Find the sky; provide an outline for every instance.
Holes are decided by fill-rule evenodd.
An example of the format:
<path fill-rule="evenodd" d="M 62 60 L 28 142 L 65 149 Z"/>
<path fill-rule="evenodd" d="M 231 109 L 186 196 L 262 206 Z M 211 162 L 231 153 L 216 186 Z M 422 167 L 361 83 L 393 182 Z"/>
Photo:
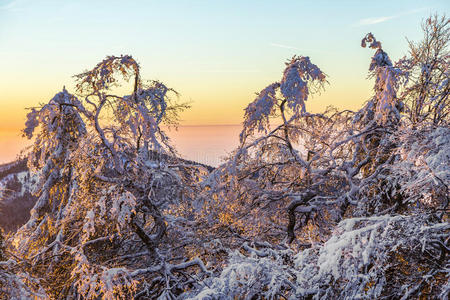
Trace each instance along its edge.
<path fill-rule="evenodd" d="M 373 84 L 367 77 L 367 70 L 373 50 L 360 48 L 360 41 L 366 33 L 371 32 L 382 42 L 384 49 L 394 61 L 407 53 L 407 39 L 421 40 L 420 23 L 432 13 L 450 14 L 450 1 L 431 0 L 427 1 L 270 1 L 113 1 L 76 1 L 0 0 L 0 162 L 5 160 L 26 143 L 19 136 L 25 120 L 26 109 L 47 101 L 65 86 L 71 91 L 74 81 L 72 76 L 91 68 L 108 55 L 130 54 L 141 64 L 143 78 L 160 80 L 180 93 L 180 100 L 190 102 L 192 107 L 181 115 L 181 125 L 209 125 L 238 124 L 242 122 L 243 110 L 259 91 L 272 82 L 280 80 L 285 61 L 294 55 L 306 55 L 329 76 L 325 91 L 308 100 L 307 107 L 308 111 L 319 112 L 330 104 L 342 109 L 356 109 L 370 97 Z"/>

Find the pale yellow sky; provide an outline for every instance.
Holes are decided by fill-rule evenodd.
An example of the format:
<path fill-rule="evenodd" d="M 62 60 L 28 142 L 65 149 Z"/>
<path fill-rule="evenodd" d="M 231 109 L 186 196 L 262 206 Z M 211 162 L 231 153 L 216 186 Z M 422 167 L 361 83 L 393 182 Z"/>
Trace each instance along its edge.
<path fill-rule="evenodd" d="M 434 12 L 449 13 L 449 2 L 442 0 L 412 0 L 363 2 L 359 1 L 215 1 L 192 0 L 188 1 L 130 1 L 125 8 L 122 1 L 106 1 L 0 0 L 0 161 L 11 159 L 11 152 L 26 143 L 18 137 L 25 121 L 26 109 L 48 101 L 65 86 L 73 93 L 73 75 L 93 67 L 107 55 L 130 54 L 141 63 L 143 78 L 160 80 L 181 94 L 180 100 L 191 102 L 192 107 L 181 115 L 183 125 L 241 124 L 243 115 L 243 110 L 254 98 L 256 93 L 281 77 L 285 61 L 294 55 L 310 56 L 312 62 L 317 65 L 328 75 L 330 84 L 323 93 L 312 98 L 307 103 L 307 110 L 317 113 L 329 105 L 355 110 L 370 97 L 373 83 L 365 78 L 373 50 L 360 48 L 360 40 L 369 30 L 383 43 L 383 47 L 394 61 L 406 54 L 408 49 L 405 37 L 414 40 L 421 39 L 420 22 Z"/>

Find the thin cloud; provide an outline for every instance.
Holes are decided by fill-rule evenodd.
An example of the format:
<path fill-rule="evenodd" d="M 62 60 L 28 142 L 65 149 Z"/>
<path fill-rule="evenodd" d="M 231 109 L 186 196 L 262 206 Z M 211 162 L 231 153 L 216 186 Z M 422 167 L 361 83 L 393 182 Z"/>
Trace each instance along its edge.
<path fill-rule="evenodd" d="M 24 2 L 26 1 L 20 0 L 13 0 L 8 3 L 1 5 L 0 6 L 0 12 L 22 12 L 24 9 Z"/>
<path fill-rule="evenodd" d="M 299 48 L 291 46 L 280 44 L 274 43 L 270 43 L 270 46 L 281 48 L 287 49 L 291 49 L 300 50 Z"/>
<path fill-rule="evenodd" d="M 360 20 L 358 23 L 359 26 L 370 25 L 381 23 L 395 18 L 397 17 L 393 16 L 388 16 L 386 17 L 382 17 L 368 18 Z"/>
<path fill-rule="evenodd" d="M 14 6 L 16 6 L 18 2 L 18 0 L 14 0 L 16 1 L 12 1 L 3 5 L 0 5 L 0 10 L 10 10 L 14 8 Z"/>
<path fill-rule="evenodd" d="M 285 49 L 296 50 L 304 52 L 315 53 L 320 53 L 331 54 L 332 52 L 330 51 L 315 49 L 299 48 L 292 46 L 282 44 L 274 43 L 270 43 L 269 46 Z"/>
<path fill-rule="evenodd" d="M 357 27 L 382 23 L 390 20 L 399 18 L 403 16 L 414 14 L 429 9 L 427 8 L 420 8 L 416 9 L 410 10 L 393 15 L 389 16 L 376 17 L 366 18 L 360 20 L 355 24 L 353 25 Z"/>
<path fill-rule="evenodd" d="M 201 70 L 198 72 L 203 73 L 255 73 L 260 72 L 257 70 L 242 70 L 236 69 L 238 70 L 226 69 L 216 69 L 214 70 Z"/>

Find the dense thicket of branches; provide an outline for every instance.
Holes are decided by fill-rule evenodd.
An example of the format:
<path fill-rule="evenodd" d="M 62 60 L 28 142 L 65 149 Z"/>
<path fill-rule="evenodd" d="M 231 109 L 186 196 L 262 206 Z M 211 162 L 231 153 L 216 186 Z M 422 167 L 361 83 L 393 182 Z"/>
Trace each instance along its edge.
<path fill-rule="evenodd" d="M 375 80 L 373 97 L 357 112 L 328 109 L 322 114 L 310 114 L 305 106 L 311 95 L 326 87 L 326 74 L 306 56 L 296 56 L 287 62 L 281 79 L 262 90 L 246 109 L 239 146 L 224 164 L 210 172 L 206 168 L 179 160 L 160 123 L 176 124 L 177 113 L 188 106 L 172 101 L 177 92 L 156 81 L 144 82 L 140 76 L 140 65 L 130 56 L 108 57 L 92 69 L 76 76 L 78 82 L 75 96 L 64 89 L 47 103 L 30 111 L 24 134 L 36 139 L 27 164 L 40 176 L 35 193 L 38 198 L 27 223 L 8 239 L 5 247 L 0 247 L 0 295 L 58 299 L 176 299 L 372 299 L 447 298 L 450 290 L 449 237 L 448 208 L 450 175 L 449 54 L 450 20 L 445 17 L 432 16 L 423 23 L 424 39 L 419 43 L 410 42 L 410 54 L 394 64 L 372 32 L 363 37 L 362 46 L 376 50 L 369 65 L 369 77 Z M 114 87 L 130 81 L 130 94 L 121 96 L 114 93 Z"/>

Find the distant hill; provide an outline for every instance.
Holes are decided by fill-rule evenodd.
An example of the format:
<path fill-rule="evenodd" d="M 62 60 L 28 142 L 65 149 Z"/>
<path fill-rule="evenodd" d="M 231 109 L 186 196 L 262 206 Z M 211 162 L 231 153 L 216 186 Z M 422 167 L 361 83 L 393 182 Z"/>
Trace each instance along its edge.
<path fill-rule="evenodd" d="M 37 199 L 36 197 L 32 195 L 32 191 L 37 181 L 36 176 L 31 176 L 27 167 L 27 159 L 21 159 L 10 163 L 1 165 L 0 166 L 0 227 L 4 229 L 7 232 L 15 230 L 26 222 L 30 215 L 30 211 Z"/>

